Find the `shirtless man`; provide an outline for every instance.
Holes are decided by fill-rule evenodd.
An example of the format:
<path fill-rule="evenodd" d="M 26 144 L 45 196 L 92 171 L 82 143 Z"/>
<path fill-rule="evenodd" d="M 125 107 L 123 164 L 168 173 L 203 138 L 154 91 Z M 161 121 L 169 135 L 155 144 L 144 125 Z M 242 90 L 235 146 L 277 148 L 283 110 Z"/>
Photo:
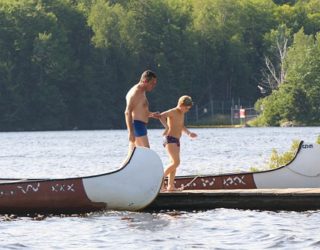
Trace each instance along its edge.
<path fill-rule="evenodd" d="M 179 98 L 178 103 L 176 107 L 162 113 L 160 119 L 165 128 L 164 134 L 164 145 L 171 161 L 169 165 L 165 168 L 164 177 L 168 176 L 168 183 L 167 190 L 172 191 L 176 190 L 174 186 L 174 181 L 176 173 L 176 170 L 180 163 L 180 138 L 183 132 L 191 138 L 197 137 L 197 134 L 191 132 L 185 127 L 184 123 L 184 119 L 185 113 L 189 111 L 193 104 L 192 100 L 190 96 L 183 96 Z"/>
<path fill-rule="evenodd" d="M 146 92 L 152 91 L 155 86 L 157 82 L 157 78 L 155 73 L 150 70 L 147 70 L 142 73 L 140 81 L 129 90 L 126 96 L 126 104 L 125 116 L 126 124 L 129 134 L 129 152 L 136 146 L 150 147 L 147 134 L 147 130 L 146 126 L 148 122 L 149 117 L 159 119 L 160 117 L 159 112 L 149 112 L 149 105 L 148 101 L 146 97 Z"/>

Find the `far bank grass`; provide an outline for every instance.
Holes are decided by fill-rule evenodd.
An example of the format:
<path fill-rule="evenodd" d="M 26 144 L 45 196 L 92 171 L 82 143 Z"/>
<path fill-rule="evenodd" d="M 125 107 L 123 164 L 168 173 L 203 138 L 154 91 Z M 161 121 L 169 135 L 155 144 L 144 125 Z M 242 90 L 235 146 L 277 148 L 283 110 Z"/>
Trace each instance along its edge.
<path fill-rule="evenodd" d="M 298 150 L 300 144 L 300 140 L 293 140 L 291 146 L 289 150 L 283 153 L 279 153 L 276 149 L 273 149 L 266 167 L 263 168 L 263 170 L 267 170 L 274 169 L 284 166 L 291 162 L 294 158 Z M 263 167 L 252 167 L 251 166 L 250 171 L 255 172 L 261 171 L 262 170 L 261 168 Z M 319 135 L 316 141 L 317 144 L 320 144 L 320 135 Z"/>

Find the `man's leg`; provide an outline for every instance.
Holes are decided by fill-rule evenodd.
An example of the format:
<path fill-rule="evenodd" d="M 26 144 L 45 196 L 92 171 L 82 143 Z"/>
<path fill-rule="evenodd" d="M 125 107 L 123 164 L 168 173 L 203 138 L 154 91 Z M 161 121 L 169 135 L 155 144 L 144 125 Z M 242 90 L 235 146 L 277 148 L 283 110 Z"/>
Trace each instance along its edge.
<path fill-rule="evenodd" d="M 148 140 L 148 136 L 146 135 L 144 136 L 136 137 L 135 140 L 135 145 L 138 146 L 150 148 L 149 142 Z"/>
<path fill-rule="evenodd" d="M 130 141 L 129 140 L 128 153 L 126 157 L 122 163 L 121 165 L 123 165 L 128 162 L 128 161 L 130 158 L 132 154 L 132 150 L 133 151 L 135 147 L 135 143 L 134 143 Z"/>

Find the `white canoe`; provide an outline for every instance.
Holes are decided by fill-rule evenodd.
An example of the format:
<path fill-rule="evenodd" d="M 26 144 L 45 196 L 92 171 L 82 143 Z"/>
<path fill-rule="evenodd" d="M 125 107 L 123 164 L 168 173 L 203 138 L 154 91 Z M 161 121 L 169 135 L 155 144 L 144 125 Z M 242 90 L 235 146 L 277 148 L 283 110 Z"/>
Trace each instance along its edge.
<path fill-rule="evenodd" d="M 142 209 L 151 203 L 157 195 L 161 187 L 163 175 L 163 166 L 160 158 L 155 152 L 147 148 L 138 147 L 134 149 L 127 161 L 121 168 L 113 172 L 99 175 L 84 177 L 61 179 L 0 179 L 0 213 L 15 213 L 20 214 L 43 213 L 79 213 L 104 209 L 117 210 L 127 210 L 134 211 Z"/>
<path fill-rule="evenodd" d="M 175 180 L 175 186 L 184 190 L 213 189 L 265 189 L 288 188 L 320 188 L 320 144 L 301 142 L 298 150 L 293 160 L 286 165 L 276 169 L 258 172 L 238 173 L 232 173 L 217 175 L 201 175 L 177 176 Z"/>

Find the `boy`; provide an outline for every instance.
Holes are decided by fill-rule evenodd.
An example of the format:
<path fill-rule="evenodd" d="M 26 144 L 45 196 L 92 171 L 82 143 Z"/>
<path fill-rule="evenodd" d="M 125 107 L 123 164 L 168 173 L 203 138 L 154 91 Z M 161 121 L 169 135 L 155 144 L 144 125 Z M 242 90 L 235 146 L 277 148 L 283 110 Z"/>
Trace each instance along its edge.
<path fill-rule="evenodd" d="M 164 177 L 168 176 L 168 182 L 167 191 L 173 191 L 177 190 L 174 186 L 174 181 L 176 173 L 176 170 L 180 163 L 180 138 L 183 132 L 187 134 L 191 138 L 197 137 L 197 134 L 191 132 L 185 127 L 184 122 L 184 117 L 185 113 L 189 111 L 193 104 L 191 97 L 186 95 L 179 98 L 178 103 L 176 107 L 162 113 L 161 112 L 160 121 L 165 126 L 164 137 L 164 146 L 168 153 L 171 162 L 166 168 L 164 173 Z"/>

